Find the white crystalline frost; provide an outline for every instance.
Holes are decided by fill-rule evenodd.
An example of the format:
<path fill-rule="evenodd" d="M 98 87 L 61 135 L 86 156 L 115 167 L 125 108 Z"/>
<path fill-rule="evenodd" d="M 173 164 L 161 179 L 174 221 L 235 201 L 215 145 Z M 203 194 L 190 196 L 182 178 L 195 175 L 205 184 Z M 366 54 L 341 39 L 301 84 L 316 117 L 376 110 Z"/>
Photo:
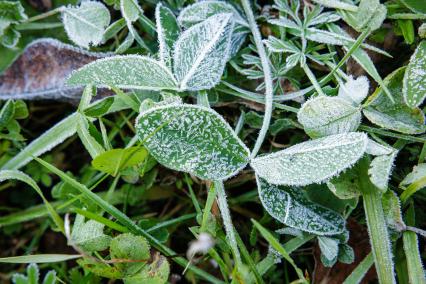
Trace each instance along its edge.
<path fill-rule="evenodd" d="M 403 89 L 404 99 L 407 105 L 411 107 L 415 107 L 420 105 L 426 97 L 426 41 L 422 41 L 419 45 L 414 53 L 411 58 L 404 77 L 403 84 Z"/>
<path fill-rule="evenodd" d="M 338 96 L 339 97 L 357 105 L 361 104 L 363 100 L 367 97 L 369 89 L 369 82 L 366 76 L 361 76 L 355 79 L 354 80 L 352 76 L 350 76 L 348 80 L 345 84 L 341 85 L 339 89 Z"/>
<path fill-rule="evenodd" d="M 234 24 L 231 14 L 217 14 L 200 23 L 193 26 L 184 32 L 182 34 L 176 42 L 174 48 L 174 73 L 177 79 L 180 83 L 181 90 L 189 90 L 193 91 L 200 90 L 209 89 L 213 87 L 219 82 L 229 56 L 231 44 L 231 40 Z"/>
<path fill-rule="evenodd" d="M 220 115 L 208 108 L 192 105 L 169 105 L 154 108 L 140 114 L 137 120 L 136 125 L 138 136 L 150 153 L 162 164 L 171 169 L 190 173 L 202 179 L 215 180 L 225 179 L 235 174 L 248 164 L 249 150 L 235 134 L 231 127 L 226 123 Z"/>
<path fill-rule="evenodd" d="M 270 183 L 280 185 L 297 185 L 301 186 L 310 184 L 323 182 L 350 167 L 363 156 L 367 145 L 367 135 L 363 133 L 351 132 L 352 133 L 339 134 L 313 140 L 301 143 L 284 150 L 257 158 L 252 160 L 251 165 L 254 169 L 257 175 L 263 178 Z"/>

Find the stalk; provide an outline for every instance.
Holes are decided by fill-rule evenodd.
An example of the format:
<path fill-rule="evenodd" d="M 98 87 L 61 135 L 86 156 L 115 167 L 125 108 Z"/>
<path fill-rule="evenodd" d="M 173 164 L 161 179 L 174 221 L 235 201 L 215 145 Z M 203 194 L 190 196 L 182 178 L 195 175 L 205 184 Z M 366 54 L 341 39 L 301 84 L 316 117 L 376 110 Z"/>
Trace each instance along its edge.
<path fill-rule="evenodd" d="M 370 162 L 370 158 L 363 158 L 360 162 L 360 181 L 359 183 L 363 198 L 364 207 L 368 228 L 372 250 L 379 282 L 383 284 L 388 284 L 395 283 L 394 266 L 392 258 L 391 245 L 383 211 L 380 191 L 371 182 L 368 175 L 368 170 Z"/>
<path fill-rule="evenodd" d="M 250 158 L 255 158 L 266 136 L 270 123 L 272 114 L 273 104 L 273 85 L 270 64 L 269 60 L 262 42 L 261 36 L 256 23 L 253 12 L 251 8 L 249 0 L 241 0 L 241 2 L 247 18 L 251 32 L 252 32 L 255 43 L 259 56 L 261 60 L 262 68 L 264 73 L 265 89 L 265 112 L 261 129 L 258 136 L 254 147 L 251 154 Z"/>

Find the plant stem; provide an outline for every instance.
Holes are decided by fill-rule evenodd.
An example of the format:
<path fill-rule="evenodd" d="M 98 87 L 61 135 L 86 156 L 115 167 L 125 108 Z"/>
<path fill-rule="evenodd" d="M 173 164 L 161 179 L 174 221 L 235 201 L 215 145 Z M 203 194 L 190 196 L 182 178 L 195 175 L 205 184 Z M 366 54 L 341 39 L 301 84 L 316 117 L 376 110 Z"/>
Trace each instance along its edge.
<path fill-rule="evenodd" d="M 382 206 L 382 203 L 380 191 L 371 182 L 368 173 L 370 162 L 369 158 L 365 157 L 360 162 L 360 181 L 359 183 L 363 198 L 364 207 L 368 228 L 372 250 L 375 262 L 375 265 L 378 277 L 380 283 L 387 284 L 395 283 L 393 259 L 392 261 L 391 245 Z"/>
<path fill-rule="evenodd" d="M 315 76 L 312 72 L 308 66 L 306 62 L 302 64 L 301 64 L 303 69 L 311 82 L 313 85 L 315 89 L 318 93 L 320 95 L 325 96 L 325 94 L 322 90 L 322 89 L 317 80 Z"/>
<path fill-rule="evenodd" d="M 63 6 L 57 8 L 42 14 L 37 15 L 26 20 L 24 23 L 28 23 L 40 20 L 54 15 L 61 12 L 65 9 Z"/>
<path fill-rule="evenodd" d="M 215 186 L 217 194 L 217 200 L 223 221 L 226 233 L 227 238 L 236 263 L 237 267 L 241 267 L 242 263 L 240 253 L 238 247 L 230 213 L 227 202 L 227 199 L 223 183 L 222 181 L 214 181 Z"/>
<path fill-rule="evenodd" d="M 264 73 L 265 89 L 265 112 L 261 129 L 258 136 L 251 154 L 251 158 L 255 158 L 266 136 L 270 123 L 272 114 L 273 106 L 273 85 L 271 72 L 269 59 L 266 53 L 264 46 L 262 42 L 261 36 L 254 17 L 253 12 L 251 8 L 249 0 L 241 0 L 243 8 L 245 12 L 255 43 L 259 56 L 261 60 L 262 68 Z"/>
<path fill-rule="evenodd" d="M 374 259 L 372 253 L 370 252 L 358 265 L 345 280 L 342 284 L 356 284 L 360 283 L 362 279 L 374 263 Z"/>

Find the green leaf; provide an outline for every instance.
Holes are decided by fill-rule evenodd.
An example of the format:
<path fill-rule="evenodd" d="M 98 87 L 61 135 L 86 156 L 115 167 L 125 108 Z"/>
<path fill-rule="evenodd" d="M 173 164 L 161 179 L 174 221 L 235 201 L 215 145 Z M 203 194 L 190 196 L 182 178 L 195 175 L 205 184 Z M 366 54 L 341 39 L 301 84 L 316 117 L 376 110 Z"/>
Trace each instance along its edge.
<path fill-rule="evenodd" d="M 400 201 L 396 194 L 396 193 L 391 190 L 390 190 L 383 194 L 382 199 L 382 204 L 385 217 L 387 224 L 392 228 L 398 231 L 400 231 L 404 230 L 406 226 L 403 220 L 402 215 L 400 203 Z"/>
<path fill-rule="evenodd" d="M 419 134 L 426 131 L 425 120 L 423 112 L 418 108 L 412 108 L 407 106 L 404 101 L 402 89 L 402 84 L 405 68 L 403 67 L 393 72 L 384 79 L 384 83 L 390 91 L 395 101 L 394 105 L 383 92 L 382 88 L 378 88 L 369 98 L 367 102 L 367 107 L 363 109 L 363 113 L 369 120 L 375 124 L 388 129 L 408 134 Z"/>
<path fill-rule="evenodd" d="M 63 11 L 63 21 L 65 30 L 72 41 L 78 45 L 87 48 L 91 45 L 96 46 L 102 42 L 105 30 L 110 23 L 111 18 L 108 9 L 100 2 L 82 2 L 79 7 L 66 7 Z"/>
<path fill-rule="evenodd" d="M 142 147 L 129 147 L 131 148 L 119 149 L 115 149 L 109 150 L 101 154 L 95 158 L 92 162 L 92 166 L 96 169 L 103 172 L 107 173 L 115 177 L 120 171 L 133 166 L 140 164 L 147 158 L 148 154 L 147 150 Z"/>
<path fill-rule="evenodd" d="M 160 62 L 148 57 L 135 55 L 129 55 L 127 56 L 116 56 L 97 60 L 73 72 L 67 82 L 68 85 L 74 86 L 91 84 L 100 87 L 105 87 L 112 86 L 125 89 L 156 90 L 168 89 L 173 90 L 177 90 L 177 84 L 169 69 Z"/>
<path fill-rule="evenodd" d="M 336 212 L 312 202 L 305 196 L 302 189 L 275 185 L 269 183 L 265 180 L 257 176 L 257 180 L 259 196 L 263 206 L 270 215 L 285 225 L 311 233 L 319 235 L 332 235 L 339 234 L 345 231 L 345 221 L 341 215 Z"/>
<path fill-rule="evenodd" d="M 85 258 L 77 260 L 77 263 L 86 270 L 98 276 L 111 279 L 121 279 L 123 276 L 122 272 L 117 268 L 109 265 L 105 263 L 96 261 L 92 259 L 88 258 Z"/>
<path fill-rule="evenodd" d="M 101 251 L 107 249 L 111 241 L 111 237 L 106 235 L 103 233 L 104 225 L 94 220 L 84 221 L 84 216 L 77 214 L 72 231 L 70 241 L 72 244 L 77 246 L 88 252 Z"/>
<path fill-rule="evenodd" d="M 331 135 L 356 131 L 361 122 L 361 112 L 359 108 L 354 106 L 343 99 L 336 97 L 318 96 L 304 103 L 297 114 L 298 120 L 303 126 L 306 133 L 312 138 L 316 138 Z"/>
<path fill-rule="evenodd" d="M 150 258 L 150 247 L 148 243 L 144 237 L 140 236 L 136 236 L 129 233 L 119 235 L 112 240 L 110 246 L 110 254 L 112 259 L 123 260 L 131 260 L 134 262 L 126 263 L 122 263 L 118 262 L 114 264 L 124 275 L 132 275 L 139 271 L 147 262 Z"/>
<path fill-rule="evenodd" d="M 155 14 L 157 30 L 157 34 L 159 45 L 159 57 L 161 62 L 170 68 L 172 67 L 173 47 L 181 32 L 176 18 L 172 11 L 168 8 L 164 6 L 159 2 L 156 7 Z"/>
<path fill-rule="evenodd" d="M 273 184 L 292 185 L 306 185 L 314 183 L 321 183 L 350 167 L 363 156 L 367 143 L 367 137 L 364 133 L 352 132 L 353 133 L 340 134 L 334 135 L 305 142 L 298 144 L 281 151 L 253 159 L 251 165 L 254 169 L 256 174 Z"/>
<path fill-rule="evenodd" d="M 188 28 L 194 25 L 203 21 L 212 16 L 223 13 L 231 13 L 234 20 L 236 24 L 248 26 L 247 22 L 240 14 L 235 7 L 230 4 L 223 1 L 214 1 L 209 0 L 197 2 L 184 8 L 179 14 L 178 21 L 183 27 Z"/>
<path fill-rule="evenodd" d="M 84 114 L 89 117 L 101 117 L 109 111 L 114 102 L 115 98 L 113 97 L 108 97 L 106 98 L 98 101 L 93 104 L 89 107 L 84 110 Z"/>
<path fill-rule="evenodd" d="M 126 21 L 128 25 L 137 20 L 143 13 L 143 11 L 136 0 L 120 0 L 120 8 L 122 15 Z"/>
<path fill-rule="evenodd" d="M 321 252 L 324 256 L 328 260 L 330 261 L 335 259 L 338 257 L 339 247 L 339 241 L 338 239 L 327 237 L 321 236 L 319 237 L 318 238 L 318 242 Z"/>
<path fill-rule="evenodd" d="M 9 122 L 14 118 L 15 112 L 15 104 L 13 100 L 8 100 L 3 106 L 0 111 L 0 129 L 1 129 L 8 125 Z"/>
<path fill-rule="evenodd" d="M 425 14 L 426 14 L 426 6 L 424 2 L 417 0 L 398 0 L 402 3 L 409 9 L 416 13 Z"/>
<path fill-rule="evenodd" d="M 232 129 L 219 114 L 208 108 L 192 105 L 169 105 L 154 108 L 140 114 L 137 120 L 136 125 L 138 136 L 150 153 L 162 164 L 171 169 L 190 173 L 202 179 L 219 180 L 225 179 L 234 175 L 248 163 L 249 151 L 242 141 L 237 137 Z"/>
<path fill-rule="evenodd" d="M 354 262 L 355 258 L 354 250 L 347 244 L 340 244 L 339 246 L 338 261 L 339 261 L 346 264 L 350 264 Z"/>
<path fill-rule="evenodd" d="M 175 44 L 174 59 L 174 73 L 179 83 L 181 90 L 189 90 L 193 91 L 200 90 L 209 89 L 215 86 L 219 82 L 227 62 L 230 56 L 231 38 L 234 25 L 232 14 L 217 14 L 183 32 Z"/>
<path fill-rule="evenodd" d="M 0 258 L 0 263 L 15 263 L 19 264 L 30 263 L 48 263 L 61 262 L 69 260 L 76 259 L 82 257 L 81 255 L 56 254 L 38 254 L 34 255 L 28 255 L 20 256 L 8 257 Z"/>
<path fill-rule="evenodd" d="M 0 1 L 0 35 L 1 37 L 2 33 L 1 27 L 3 27 L 5 22 L 8 23 L 18 23 L 28 18 L 23 7 L 21 3 L 17 1 Z"/>
<path fill-rule="evenodd" d="M 400 185 L 410 185 L 410 184 L 418 181 L 426 177 L 426 163 L 421 163 L 419 164 L 414 166 L 412 171 L 401 181 Z"/>
<path fill-rule="evenodd" d="M 358 8 L 356 12 L 353 12 L 341 10 L 340 12 L 345 22 L 359 32 L 361 32 L 366 29 L 373 31 L 379 28 L 385 19 L 386 18 L 387 10 L 385 5 L 381 4 L 379 0 L 361 0 Z"/>
<path fill-rule="evenodd" d="M 80 114 L 78 117 L 77 132 L 80 139 L 86 149 L 89 153 L 92 158 L 92 159 L 98 156 L 104 152 L 105 152 L 105 150 L 95 139 L 90 133 L 89 130 L 89 124 L 85 116 Z"/>
<path fill-rule="evenodd" d="M 123 279 L 124 284 L 137 284 L 141 283 L 148 284 L 163 284 L 168 283 L 168 280 L 170 272 L 170 266 L 166 258 L 162 256 L 157 255 L 152 263 L 143 267 L 141 271 L 134 275 L 130 277 Z"/>
<path fill-rule="evenodd" d="M 345 280 L 342 284 L 356 284 L 361 283 L 361 282 L 365 275 L 370 269 L 373 266 L 374 262 L 374 258 L 372 252 L 370 252 L 358 265 Z"/>
<path fill-rule="evenodd" d="M 48 212 L 55 224 L 61 232 L 65 233 L 63 222 L 61 218 L 52 206 L 45 197 L 42 191 L 35 181 L 31 177 L 24 173 L 20 171 L 16 170 L 0 170 L 0 182 L 7 180 L 17 180 L 25 183 L 33 188 L 42 199 Z"/>
<path fill-rule="evenodd" d="M 302 283 L 308 283 L 304 277 L 302 270 L 298 268 L 294 261 L 286 250 L 274 236 L 266 229 L 260 224 L 256 221 L 252 219 L 253 220 L 251 220 L 256 228 L 261 234 L 268 242 L 271 246 L 274 249 L 283 256 L 285 260 L 289 262 L 293 267 Z"/>
<path fill-rule="evenodd" d="M 322 5 L 326 7 L 331 8 L 346 10 L 350 11 L 355 12 L 357 11 L 358 7 L 349 3 L 344 2 L 346 1 L 332 0 L 313 0 L 313 1 Z"/>
<path fill-rule="evenodd" d="M 418 46 L 416 50 L 412 56 L 405 72 L 403 83 L 403 88 L 404 100 L 408 106 L 413 108 L 418 106 L 422 103 L 426 96 L 426 41 L 422 41 Z"/>
<path fill-rule="evenodd" d="M 360 194 L 359 184 L 358 177 L 358 170 L 356 165 L 352 168 L 347 170 L 338 176 L 333 178 L 326 183 L 328 187 L 338 198 L 343 199 L 348 199 L 357 198 Z"/>

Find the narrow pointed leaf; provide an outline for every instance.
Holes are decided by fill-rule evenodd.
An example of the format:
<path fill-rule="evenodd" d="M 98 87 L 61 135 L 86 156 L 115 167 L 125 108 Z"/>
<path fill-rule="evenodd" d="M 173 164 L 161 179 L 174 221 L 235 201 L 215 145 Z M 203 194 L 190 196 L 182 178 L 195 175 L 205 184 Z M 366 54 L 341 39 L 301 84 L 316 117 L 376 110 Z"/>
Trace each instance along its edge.
<path fill-rule="evenodd" d="M 373 123 L 385 128 L 407 134 L 419 134 L 426 131 L 425 121 L 425 117 L 422 111 L 418 108 L 412 108 L 407 106 L 404 101 L 402 89 L 402 84 L 405 68 L 399 68 L 384 79 L 384 83 L 387 87 L 395 100 L 394 104 L 390 101 L 381 88 L 378 88 L 368 100 L 368 106 L 362 110 L 364 115 Z"/>
<path fill-rule="evenodd" d="M 351 133 L 339 134 L 313 140 L 301 143 L 281 151 L 263 156 L 252 160 L 251 165 L 254 169 L 256 174 L 273 184 L 290 185 L 306 185 L 314 183 L 321 183 L 350 167 L 363 156 L 367 143 L 367 137 L 364 133 L 352 132 Z"/>
<path fill-rule="evenodd" d="M 161 63 L 148 57 L 135 55 L 130 55 L 126 56 L 117 56 L 101 59 L 93 62 L 73 72 L 67 82 L 70 85 L 74 86 L 91 84 L 97 86 L 114 86 L 119 88 L 128 89 L 154 90 L 171 89 L 176 89 L 177 85 L 175 80 L 169 69 Z"/>
<path fill-rule="evenodd" d="M 84 2 L 78 7 L 68 7 L 63 10 L 63 21 L 65 29 L 70 39 L 78 45 L 87 48 L 91 45 L 96 46 L 102 42 L 104 33 L 111 19 L 108 9 L 100 2 Z"/>
<path fill-rule="evenodd" d="M 123 16 L 127 23 L 128 24 L 130 24 L 138 19 L 143 13 L 143 11 L 137 2 L 137 0 L 120 0 L 120 9 Z"/>
<path fill-rule="evenodd" d="M 330 235 L 342 233 L 345 229 L 345 221 L 341 215 L 336 212 L 312 202 L 305 196 L 302 189 L 275 185 L 269 183 L 264 179 L 257 176 L 257 180 L 259 196 L 263 206 L 270 215 L 285 225 L 308 232 L 320 235 Z"/>
<path fill-rule="evenodd" d="M 213 88 L 219 82 L 230 54 L 231 38 L 234 25 L 232 18 L 232 14 L 217 14 L 183 32 L 175 44 L 174 63 L 174 73 L 177 79 L 180 83 L 180 89 L 193 91 Z"/>
<path fill-rule="evenodd" d="M 57 254 L 38 254 L 36 255 L 28 255 L 20 256 L 8 257 L 0 258 L 0 263 L 48 263 L 61 262 L 65 261 L 82 257 L 81 255 L 77 255 Z"/>
<path fill-rule="evenodd" d="M 136 125 L 138 136 L 152 156 L 165 166 L 180 171 L 188 172 L 202 179 L 218 180 L 227 178 L 235 174 L 248 163 L 249 150 L 235 134 L 231 127 L 226 123 L 220 115 L 208 108 L 191 105 L 172 105 L 151 109 L 141 114 L 138 119 Z"/>
<path fill-rule="evenodd" d="M 158 3 L 156 7 L 155 14 L 157 30 L 157 34 L 159 45 L 159 57 L 161 62 L 170 68 L 171 68 L 172 64 L 172 53 L 174 44 L 180 34 L 180 29 L 176 18 L 171 10 L 160 3 Z"/>
<path fill-rule="evenodd" d="M 297 115 L 299 121 L 303 126 L 305 131 L 310 137 L 315 138 L 336 134 L 345 133 L 356 131 L 361 121 L 361 112 L 359 108 L 353 106 L 348 102 L 340 98 L 334 97 L 319 96 L 310 100 L 303 104 Z"/>
<path fill-rule="evenodd" d="M 420 105 L 424 100 L 426 96 L 426 41 L 422 41 L 418 46 L 411 58 L 405 73 L 403 83 L 403 89 L 404 99 L 406 103 L 409 107 L 416 107 Z"/>

